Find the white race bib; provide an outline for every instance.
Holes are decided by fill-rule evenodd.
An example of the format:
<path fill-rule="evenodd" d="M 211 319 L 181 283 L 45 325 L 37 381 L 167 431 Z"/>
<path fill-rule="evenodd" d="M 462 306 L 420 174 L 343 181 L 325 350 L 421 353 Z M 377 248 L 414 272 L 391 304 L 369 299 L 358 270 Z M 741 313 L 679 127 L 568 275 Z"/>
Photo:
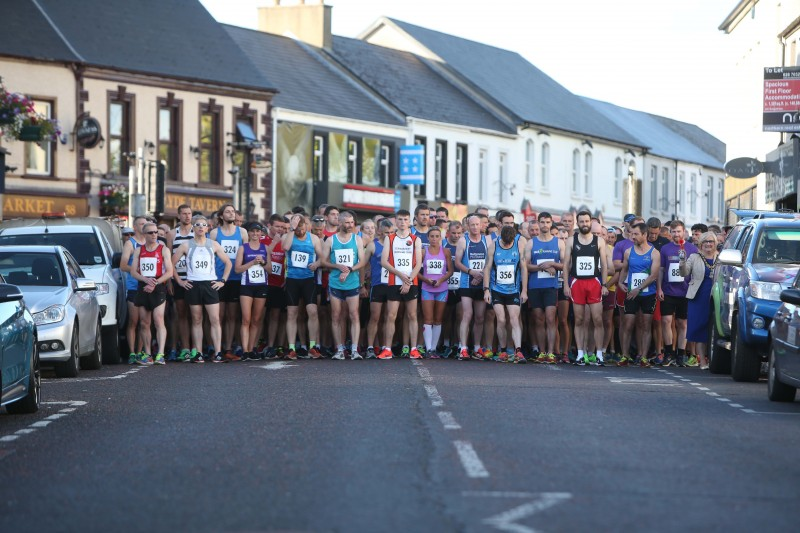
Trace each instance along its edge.
<path fill-rule="evenodd" d="M 264 269 L 261 265 L 255 265 L 247 269 L 248 282 L 251 284 L 262 284 L 266 283 L 266 273 Z"/>
<path fill-rule="evenodd" d="M 184 255 L 177 263 L 175 266 L 176 271 L 180 274 L 185 274 L 187 269 L 186 256 Z"/>
<path fill-rule="evenodd" d="M 470 259 L 469 262 L 469 269 L 472 270 L 478 270 L 482 271 L 484 269 L 485 265 L 485 259 Z"/>
<path fill-rule="evenodd" d="M 394 265 L 397 270 L 406 275 L 410 275 L 413 269 L 412 262 L 412 252 L 402 252 L 396 254 L 394 258 Z M 401 280 L 397 278 L 396 283 L 398 284 L 402 284 Z"/>
<path fill-rule="evenodd" d="M 496 278 L 496 283 L 502 285 L 510 285 L 515 283 L 516 267 L 515 265 L 497 265 Z"/>
<path fill-rule="evenodd" d="M 586 256 L 580 256 L 576 258 L 576 272 L 578 276 L 593 276 L 595 273 L 595 258 Z"/>
<path fill-rule="evenodd" d="M 538 275 L 538 279 L 550 279 L 554 278 L 554 275 L 549 272 L 544 270 L 541 270 L 537 272 Z M 537 261 L 537 265 L 540 265 L 544 263 L 551 262 L 553 261 L 550 259 L 538 259 Z"/>
<path fill-rule="evenodd" d="M 668 277 L 668 281 L 674 283 L 681 283 L 685 281 L 684 277 L 680 275 L 679 263 L 670 263 L 668 266 L 669 270 Z"/>
<path fill-rule="evenodd" d="M 380 279 L 382 284 L 388 284 L 389 273 L 387 269 L 383 268 L 381 268 L 381 275 Z"/>
<path fill-rule="evenodd" d="M 277 276 L 282 276 L 283 272 L 283 263 L 279 262 L 273 262 L 275 261 L 271 262 L 271 274 Z"/>
<path fill-rule="evenodd" d="M 235 240 L 222 240 L 220 243 L 224 253 L 232 260 L 235 260 L 239 246 L 239 242 Z"/>
<path fill-rule="evenodd" d="M 631 273 L 631 284 L 629 290 L 641 289 L 644 283 L 648 276 L 648 273 Z"/>
<path fill-rule="evenodd" d="M 354 267 L 353 249 L 338 249 L 334 251 L 335 261 L 336 265 L 341 265 L 349 267 Z"/>
<path fill-rule="evenodd" d="M 455 290 L 459 289 L 460 285 L 460 281 L 461 273 L 460 271 L 455 271 L 448 280 L 448 290 Z"/>
<path fill-rule="evenodd" d="M 195 274 L 200 275 L 209 275 L 214 273 L 214 263 L 213 259 L 209 254 L 206 248 L 201 248 L 196 248 L 192 258 L 192 269 Z"/>
<path fill-rule="evenodd" d="M 142 276 L 150 278 L 156 277 L 157 263 L 157 259 L 154 257 L 147 257 L 143 258 L 140 258 L 140 264 L 139 269 Z"/>
<path fill-rule="evenodd" d="M 295 251 L 291 251 L 291 256 L 292 266 L 296 268 L 307 268 L 309 263 L 309 254 L 304 252 Z"/>
<path fill-rule="evenodd" d="M 426 272 L 429 274 L 440 275 L 444 273 L 444 259 L 428 259 L 426 262 Z"/>

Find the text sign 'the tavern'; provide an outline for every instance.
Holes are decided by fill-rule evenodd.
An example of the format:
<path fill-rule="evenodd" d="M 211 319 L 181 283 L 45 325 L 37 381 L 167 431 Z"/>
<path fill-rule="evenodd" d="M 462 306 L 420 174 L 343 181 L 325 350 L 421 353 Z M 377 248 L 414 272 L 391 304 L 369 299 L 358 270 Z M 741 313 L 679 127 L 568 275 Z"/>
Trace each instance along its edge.
<path fill-rule="evenodd" d="M 766 67 L 764 71 L 763 131 L 778 132 L 800 132 L 800 67 Z"/>

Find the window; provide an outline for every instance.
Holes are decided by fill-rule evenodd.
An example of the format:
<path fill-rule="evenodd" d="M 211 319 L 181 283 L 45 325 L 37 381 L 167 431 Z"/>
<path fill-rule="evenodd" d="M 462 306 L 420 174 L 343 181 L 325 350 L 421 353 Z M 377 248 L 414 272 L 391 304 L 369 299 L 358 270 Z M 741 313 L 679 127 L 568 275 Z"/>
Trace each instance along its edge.
<path fill-rule="evenodd" d="M 535 185 L 534 149 L 535 148 L 533 140 L 528 139 L 526 143 L 526 184 L 529 188 L 533 189 Z"/>
<path fill-rule="evenodd" d="M 654 165 L 651 166 L 650 181 L 650 206 L 651 210 L 657 210 L 658 207 L 657 202 L 658 191 L 657 188 L 657 167 Z"/>
<path fill-rule="evenodd" d="M 507 154 L 500 151 L 498 161 L 498 177 L 500 185 L 500 189 L 499 200 L 501 203 L 505 202 L 506 191 L 510 186 L 509 182 L 508 184 Z"/>
<path fill-rule="evenodd" d="M 347 183 L 348 175 L 348 142 L 346 134 L 330 132 L 328 135 L 329 142 L 328 147 L 328 179 L 330 182 L 343 183 Z"/>
<path fill-rule="evenodd" d="M 45 176 L 49 176 L 53 175 L 53 150 L 57 143 L 46 142 L 44 143 L 36 143 L 26 142 L 25 145 L 25 173 L 29 175 Z M 48 101 L 38 100 L 33 100 L 34 107 L 35 111 L 49 119 L 53 119 L 53 103 Z"/>
<path fill-rule="evenodd" d="M 362 156 L 360 184 L 371 186 L 381 186 L 381 144 L 379 139 L 369 138 L 365 138 L 361 140 L 362 148 Z"/>
<path fill-rule="evenodd" d="M 435 155 L 434 165 L 435 185 L 435 197 L 438 199 L 447 199 L 447 143 L 444 141 L 437 140 L 435 144 Z"/>
<path fill-rule="evenodd" d="M 215 104 L 212 98 L 209 103 L 200 105 L 200 121 L 199 144 L 200 151 L 199 183 L 222 184 L 221 174 L 222 170 L 221 143 L 221 133 L 222 107 Z"/>
<path fill-rule="evenodd" d="M 707 190 L 706 194 L 707 204 L 707 209 L 706 218 L 709 219 L 713 218 L 714 214 L 714 205 L 713 182 L 713 178 L 709 177 L 707 179 Z"/>
<path fill-rule="evenodd" d="M 685 171 L 680 171 L 678 175 L 678 180 L 676 204 L 676 212 L 684 212 L 685 209 L 684 204 L 686 200 L 685 181 Z"/>
<path fill-rule="evenodd" d="M 348 183 L 354 184 L 358 182 L 359 154 L 359 144 L 358 140 L 351 139 L 348 141 L 347 164 L 347 179 Z"/>
<path fill-rule="evenodd" d="M 456 147 L 456 166 L 455 171 L 456 201 L 458 202 L 467 203 L 468 178 L 467 165 L 467 146 L 459 143 Z"/>
<path fill-rule="evenodd" d="M 580 166 L 580 152 L 576 148 L 573 152 L 572 163 L 572 171 L 571 190 L 573 195 L 577 195 L 579 190 Z"/>
<path fill-rule="evenodd" d="M 415 187 L 417 196 L 427 196 L 427 190 L 426 186 L 427 182 L 427 153 L 426 138 L 424 137 L 416 136 L 414 142 L 415 145 L 420 145 L 424 147 L 424 160 L 423 167 L 426 170 L 423 184 Z"/>
<path fill-rule="evenodd" d="M 487 171 L 487 163 L 488 155 L 487 150 L 483 149 L 479 150 L 478 165 L 478 194 L 479 198 L 485 198 L 486 191 Z"/>
<path fill-rule="evenodd" d="M 108 151 L 108 174 L 127 177 L 129 165 L 127 155 L 133 151 L 133 114 L 134 96 L 125 92 L 125 88 L 120 86 L 118 91 L 108 93 L 109 102 L 108 113 L 108 139 L 107 143 Z"/>
<path fill-rule="evenodd" d="M 392 187 L 393 185 L 391 170 L 392 170 L 391 157 L 393 146 L 386 144 L 382 144 L 380 148 L 381 152 L 380 167 L 381 183 L 383 187 Z"/>
<path fill-rule="evenodd" d="M 724 207 L 725 203 L 724 198 L 724 182 L 722 178 L 718 182 L 718 215 L 720 220 L 725 221 L 725 214 Z"/>
<path fill-rule="evenodd" d="M 321 135 L 314 135 L 313 140 L 314 144 L 313 147 L 313 175 L 315 180 L 319 182 L 324 181 L 325 175 L 325 137 Z"/>
<path fill-rule="evenodd" d="M 168 93 L 168 98 L 158 98 L 158 127 L 157 152 L 159 161 L 164 161 L 166 165 L 165 176 L 167 180 L 177 181 L 181 178 L 180 137 L 182 119 L 181 114 L 181 102 L 174 99 L 172 93 Z"/>
<path fill-rule="evenodd" d="M 697 189 L 697 183 L 696 174 L 692 173 L 690 176 L 690 187 L 688 195 L 688 200 L 690 208 L 690 212 L 692 215 L 696 214 L 696 199 L 698 194 Z"/>
<path fill-rule="evenodd" d="M 546 191 L 549 187 L 549 171 L 550 149 L 548 143 L 544 143 L 541 148 L 541 156 L 540 160 L 541 170 L 541 188 Z"/>
<path fill-rule="evenodd" d="M 662 211 L 667 212 L 669 209 L 670 202 L 669 185 L 669 169 L 666 167 L 662 167 L 662 188 L 661 192 L 662 200 Z"/>
<path fill-rule="evenodd" d="M 617 157 L 615 161 L 614 172 L 614 199 L 615 203 L 620 203 L 622 200 L 623 167 L 622 159 Z"/>
<path fill-rule="evenodd" d="M 591 184 L 592 180 L 593 164 L 593 158 L 592 153 L 587 151 L 584 156 L 584 167 L 583 188 L 583 192 L 584 196 L 588 198 L 591 194 Z"/>

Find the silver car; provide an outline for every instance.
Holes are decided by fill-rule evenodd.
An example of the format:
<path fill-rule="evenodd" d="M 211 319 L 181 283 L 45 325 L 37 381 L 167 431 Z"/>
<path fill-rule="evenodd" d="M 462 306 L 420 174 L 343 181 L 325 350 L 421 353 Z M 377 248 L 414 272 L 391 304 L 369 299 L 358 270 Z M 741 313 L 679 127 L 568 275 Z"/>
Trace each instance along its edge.
<path fill-rule="evenodd" d="M 63 246 L 42 246 L 0 246 L 0 272 L 9 283 L 16 285 L 22 290 L 25 303 L 31 312 L 38 331 L 38 345 L 41 364 L 54 364 L 57 377 L 76 377 L 80 369 L 98 369 L 102 364 L 101 315 L 96 293 L 96 282 L 86 278 L 77 262 Z"/>

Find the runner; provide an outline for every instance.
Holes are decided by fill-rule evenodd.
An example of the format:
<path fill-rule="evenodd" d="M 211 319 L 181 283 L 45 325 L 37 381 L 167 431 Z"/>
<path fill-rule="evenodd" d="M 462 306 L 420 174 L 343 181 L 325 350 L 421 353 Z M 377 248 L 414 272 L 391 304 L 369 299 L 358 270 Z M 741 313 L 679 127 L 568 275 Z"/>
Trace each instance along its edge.
<path fill-rule="evenodd" d="M 447 303 L 448 291 L 447 281 L 453 272 L 452 258 L 448 249 L 442 247 L 442 235 L 439 227 L 431 227 L 427 235 L 429 242 L 428 247 L 423 249 L 422 268 L 419 277 L 421 284 L 421 303 L 423 314 L 423 336 L 426 352 L 430 358 L 440 358 L 436 351 L 442 328 L 442 321 Z"/>
<path fill-rule="evenodd" d="M 158 240 L 158 227 L 152 223 L 148 223 L 143 226 L 145 240 L 145 244 L 134 251 L 132 275 L 138 282 L 135 304 L 139 312 L 139 325 L 144 352 L 137 361 L 141 365 L 165 364 L 164 350 L 166 341 L 167 332 L 164 320 L 165 306 L 167 294 L 166 284 L 173 274 L 171 254 L 164 252 L 166 246 Z M 151 321 L 155 322 L 158 349 L 154 361 L 151 355 Z"/>
<path fill-rule="evenodd" d="M 485 302 L 493 306 L 497 320 L 497 333 L 499 340 L 497 360 L 502 362 L 527 363 L 521 349 L 522 333 L 520 318 L 520 308 L 527 300 L 528 273 L 523 260 L 526 245 L 523 238 L 518 234 L 513 226 L 504 225 L 497 240 L 488 242 L 486 263 L 483 275 L 483 289 Z M 508 348 L 506 327 L 507 321 L 510 322 L 515 350 L 511 353 Z"/>
<path fill-rule="evenodd" d="M 308 232 L 305 216 L 296 214 L 291 217 L 290 230 L 280 241 L 287 258 L 286 281 L 287 313 L 287 336 L 289 352 L 286 357 L 291 360 L 297 360 L 296 343 L 298 324 L 298 310 L 301 300 L 304 301 L 308 320 L 309 350 L 308 354 L 314 359 L 319 359 L 321 355 L 316 343 L 319 333 L 319 320 L 317 312 L 315 273 L 320 266 L 320 258 L 322 254 L 322 246 L 320 240 L 314 235 Z M 278 241 L 274 241 L 272 246 L 275 247 Z"/>
<path fill-rule="evenodd" d="M 176 355 L 174 350 L 169 353 L 168 361 L 183 361 L 189 357 L 191 342 L 189 338 L 189 308 L 186 304 L 186 290 L 176 283 L 169 283 L 172 290 L 172 296 L 175 300 L 175 313 L 181 345 L 181 352 Z M 173 255 L 180 245 L 194 237 L 194 232 L 192 228 L 192 207 L 186 204 L 178 205 L 178 227 L 169 232 L 167 239 L 167 244 Z M 186 259 L 184 256 L 178 264 L 174 265 L 175 271 L 181 279 L 186 280 Z"/>
<path fill-rule="evenodd" d="M 226 359 L 231 361 L 231 356 L 234 355 L 234 340 L 240 309 L 239 300 L 241 280 L 241 274 L 232 272 L 224 287 L 219 291 L 220 304 L 220 320 L 223 327 L 223 346 Z M 231 264 L 235 261 L 239 247 L 248 240 L 247 232 L 242 228 L 236 225 L 236 210 L 232 204 L 226 204 L 221 208 L 217 217 L 218 226 L 210 232 L 209 238 L 219 243 L 227 256 Z M 216 261 L 216 277 L 221 278 L 224 265 L 221 261 Z"/>
<path fill-rule="evenodd" d="M 216 363 L 224 361 L 221 346 L 222 335 L 219 310 L 219 290 L 223 288 L 232 269 L 230 260 L 220 244 L 205 237 L 209 226 L 208 221 L 204 216 L 194 216 L 193 220 L 194 238 L 181 244 L 172 256 L 173 265 L 186 256 L 187 272 L 185 281 L 174 273 L 174 281 L 186 290 L 185 299 L 190 308 L 192 323 L 191 330 L 193 346 L 188 361 L 203 363 L 203 311 L 205 310 L 208 316 L 210 337 L 216 354 L 212 360 Z M 215 256 L 223 265 L 222 277 L 217 277 L 215 270 Z"/>
<path fill-rule="evenodd" d="M 126 338 L 130 351 L 128 361 L 129 365 L 136 364 L 144 353 L 141 336 L 137 338 L 139 322 L 139 309 L 135 304 L 138 281 L 133 275 L 132 267 L 135 250 L 144 245 L 145 240 L 142 232 L 147 220 L 142 216 L 136 216 L 133 222 L 133 229 L 134 233 L 124 244 L 120 263 L 122 271 L 126 273 L 126 297 L 128 312 Z"/>
<path fill-rule="evenodd" d="M 451 221 L 448 225 L 446 240 L 443 246 L 450 251 L 452 269 L 453 273 L 448 280 L 448 294 L 446 310 L 442 333 L 444 337 L 444 357 L 457 356 L 458 352 L 458 344 L 457 339 L 462 318 L 462 308 L 459 293 L 460 283 L 462 272 L 455 267 L 455 259 L 457 247 L 463 236 L 463 225 L 457 221 Z"/>
<path fill-rule="evenodd" d="M 468 331 L 472 329 L 474 340 L 474 351 L 473 356 L 477 359 L 485 359 L 487 354 L 481 346 L 486 306 L 482 293 L 484 268 L 486 263 L 487 245 L 486 237 L 481 232 L 481 218 L 476 215 L 468 217 L 468 234 L 457 244 L 455 263 L 456 268 L 461 272 L 459 292 L 462 309 L 462 316 L 459 333 L 460 341 L 458 359 L 463 360 L 469 359 L 468 346 Z"/>
<path fill-rule="evenodd" d="M 285 273 L 285 254 L 282 247 L 281 239 L 289 231 L 289 221 L 284 215 L 274 214 L 270 218 L 266 235 L 262 237 L 261 242 L 271 250 L 270 257 L 270 270 L 268 276 L 267 298 L 266 307 L 269 314 L 267 322 L 267 335 L 260 352 L 261 358 L 276 358 L 281 350 L 282 343 L 278 342 L 279 338 L 285 337 L 285 328 L 281 328 L 280 333 L 278 326 L 281 321 L 281 315 L 286 312 Z M 259 330 L 259 336 L 263 335 L 261 331 L 263 327 Z M 282 323 L 286 323 L 285 319 Z"/>
<path fill-rule="evenodd" d="M 370 269 L 361 269 L 368 281 L 369 292 L 370 298 L 370 313 L 367 328 L 367 359 L 377 358 L 374 345 L 384 305 L 387 301 L 388 283 L 388 271 L 381 266 L 381 260 L 384 241 L 388 235 L 396 231 L 390 219 L 382 219 L 379 225 L 376 238 L 366 246 L 365 255 L 367 261 L 369 261 Z M 365 275 L 368 270 L 369 276 Z"/>
<path fill-rule="evenodd" d="M 360 334 L 359 305 L 359 271 L 364 265 L 363 242 L 359 236 L 354 234 L 355 222 L 353 213 L 346 211 L 339 213 L 339 225 L 337 233 L 327 239 L 323 245 L 321 257 L 323 266 L 330 269 L 332 273 L 329 279 L 331 310 L 334 340 L 338 349 L 331 359 L 344 361 L 346 340 L 343 330 L 339 325 L 346 320 L 342 308 L 347 307 L 347 316 L 350 321 L 351 347 L 351 360 L 359 360 L 364 358 L 358 351 L 358 341 Z"/>
<path fill-rule="evenodd" d="M 562 259 L 565 249 L 564 242 L 552 235 L 552 214 L 542 211 L 538 216 L 539 236 L 533 238 L 526 248 L 524 256 L 527 260 L 529 306 L 533 314 L 536 343 L 540 349 L 536 362 L 541 363 L 556 363 L 556 312 L 558 300 L 558 282 L 563 268 Z"/>
<path fill-rule="evenodd" d="M 430 227 L 430 209 L 428 205 L 420 202 L 416 207 L 414 211 L 414 224 L 411 228 L 411 233 L 417 236 L 422 243 L 423 249 L 428 246 L 428 234 Z"/>
<path fill-rule="evenodd" d="M 418 333 L 417 307 L 418 289 L 418 281 L 417 276 L 422 266 L 421 257 L 422 246 L 420 240 L 410 232 L 410 213 L 406 210 L 399 210 L 396 214 L 397 232 L 385 237 L 380 264 L 388 271 L 387 314 L 385 328 L 385 343 L 378 359 L 392 359 L 391 346 L 395 331 L 395 324 L 400 303 L 404 302 L 410 340 L 411 351 L 408 344 L 403 346 L 403 354 L 415 359 L 422 357 L 417 347 Z"/>
<path fill-rule="evenodd" d="M 635 245 L 625 252 L 620 278 L 623 282 L 619 285 L 626 294 L 625 311 L 621 327 L 621 337 L 623 357 L 619 364 L 623 366 L 628 363 L 632 330 L 637 321 L 637 346 L 639 353 L 635 362 L 644 367 L 650 366 L 646 356 L 650 345 L 652 316 L 656 305 L 656 281 L 659 277 L 661 260 L 659 252 L 647 241 L 647 226 L 641 222 L 632 226 L 630 235 Z M 641 318 L 637 320 L 636 314 L 642 312 Z"/>
<path fill-rule="evenodd" d="M 602 298 L 609 292 L 602 282 L 607 277 L 607 249 L 597 236 L 591 235 L 591 214 L 586 210 L 578 212 L 577 219 L 579 232 L 568 239 L 566 244 L 563 275 L 565 296 L 572 300 L 575 319 L 575 339 L 578 352 L 575 364 L 583 365 L 587 362 L 604 366 L 602 351 L 603 332 L 602 317 Z M 594 327 L 594 340 L 597 347 L 596 355 L 592 357 L 588 354 L 588 326 L 591 321 Z"/>
<path fill-rule="evenodd" d="M 240 299 L 241 315 L 240 338 L 242 343 L 244 360 L 257 360 L 254 348 L 263 318 L 268 289 L 267 276 L 270 271 L 270 257 L 267 252 L 267 246 L 261 242 L 264 230 L 258 222 L 252 222 L 247 225 L 248 241 L 238 249 L 235 261 L 234 270 L 241 275 Z M 235 354 L 226 354 L 225 359 L 232 361 L 242 360 Z"/>

